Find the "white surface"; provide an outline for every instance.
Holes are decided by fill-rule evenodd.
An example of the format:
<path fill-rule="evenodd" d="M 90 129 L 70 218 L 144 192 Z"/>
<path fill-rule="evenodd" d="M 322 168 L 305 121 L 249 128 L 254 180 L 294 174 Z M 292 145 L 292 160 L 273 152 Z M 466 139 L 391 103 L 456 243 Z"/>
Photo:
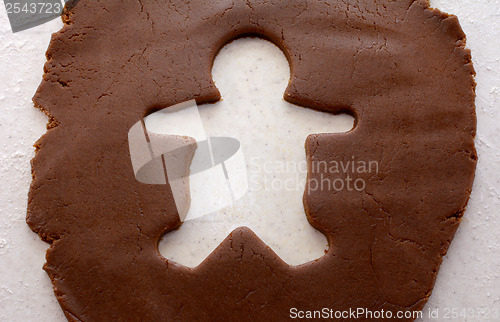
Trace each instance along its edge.
<path fill-rule="evenodd" d="M 201 263 L 235 228 L 245 226 L 251 229 L 286 262 L 291 265 L 299 265 L 324 256 L 328 243 L 325 236 L 311 226 L 307 221 L 302 200 L 307 172 L 304 144 L 308 134 L 346 132 L 353 128 L 354 119 L 347 115 L 335 115 L 303 108 L 286 102 L 282 98 L 290 76 L 289 65 L 284 54 L 273 44 L 265 40 L 248 38 L 235 41 L 224 47 L 214 62 L 213 75 L 214 81 L 222 96 L 222 101 L 198 107 L 205 130 L 210 137 L 230 137 L 238 139 L 245 159 L 249 188 L 246 194 L 232 205 L 194 220 L 187 221 L 176 231 L 165 235 L 159 246 L 160 253 L 167 258 L 187 266 L 194 267 Z M 202 203 L 208 203 L 213 196 L 205 192 L 206 199 Z M 192 203 L 197 204 L 197 200 L 192 196 Z"/>
<path fill-rule="evenodd" d="M 31 180 L 29 162 L 33 155 L 32 145 L 45 131 L 46 118 L 32 106 L 31 98 L 41 80 L 46 48 L 50 39 L 50 33 L 58 30 L 62 24 L 58 21 L 53 21 L 45 25 L 16 34 L 11 33 L 4 7 L 0 5 L 0 77 L 3 87 L 0 91 L 0 179 L 3 183 L 0 196 L 0 321 L 65 321 L 53 295 L 49 278 L 41 268 L 44 262 L 44 250 L 48 247 L 25 225 L 25 216 L 28 186 Z M 468 37 L 468 47 L 472 49 L 478 84 L 477 91 L 478 136 L 476 141 L 479 154 L 479 162 L 472 197 L 466 214 L 441 268 L 432 296 L 424 311 L 424 317 L 428 309 L 439 308 L 442 314 L 445 308 L 500 308 L 500 236 L 498 232 L 500 201 L 500 137 L 498 105 L 500 101 L 500 29 L 500 0 L 433 0 L 432 5 L 446 12 L 457 14 Z M 460 318 L 453 321 L 488 321 L 482 318 Z M 423 321 L 446 321 L 445 319 L 431 320 L 425 317 Z"/>

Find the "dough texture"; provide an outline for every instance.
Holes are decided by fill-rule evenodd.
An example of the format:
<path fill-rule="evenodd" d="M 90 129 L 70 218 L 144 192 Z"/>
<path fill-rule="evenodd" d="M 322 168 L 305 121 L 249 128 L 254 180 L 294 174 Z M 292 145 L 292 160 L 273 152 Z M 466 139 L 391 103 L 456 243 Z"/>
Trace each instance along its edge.
<path fill-rule="evenodd" d="M 51 117 L 47 133 L 36 143 L 37 153 L 32 162 L 33 180 L 30 190 L 27 221 L 31 229 L 51 244 L 45 267 L 66 317 L 72 321 L 280 321 L 289 319 L 290 307 L 302 310 L 365 308 L 372 310 L 421 310 L 430 296 L 439 266 L 460 222 L 471 191 L 477 159 L 474 142 L 476 128 L 474 72 L 466 40 L 457 18 L 431 8 L 426 0 L 314 1 L 310 0 L 120 1 L 81 1 L 63 16 L 65 26 L 54 35 L 48 49 L 44 78 L 34 98 L 35 105 Z M 304 203 L 309 222 L 328 237 L 330 249 L 321 259 L 299 266 L 288 266 L 247 228 L 236 229 L 200 266 L 192 269 L 164 260 L 156 248 L 162 235 L 179 227 L 180 222 L 169 185 L 146 185 L 135 180 L 128 148 L 127 131 L 146 114 L 194 98 L 199 104 L 218 101 L 221 97 L 211 78 L 211 66 L 217 53 L 229 40 L 250 35 L 266 38 L 281 48 L 291 64 L 291 79 L 283 98 L 294 104 L 335 113 L 346 112 L 356 117 L 356 128 L 349 133 L 312 135 L 305 145 L 308 162 L 361 160 L 378 162 L 379 173 L 356 174 L 367 182 L 364 191 L 305 191 Z M 319 179 L 320 173 L 311 172 L 308 180 Z M 338 174 L 321 174 L 333 180 Z"/>

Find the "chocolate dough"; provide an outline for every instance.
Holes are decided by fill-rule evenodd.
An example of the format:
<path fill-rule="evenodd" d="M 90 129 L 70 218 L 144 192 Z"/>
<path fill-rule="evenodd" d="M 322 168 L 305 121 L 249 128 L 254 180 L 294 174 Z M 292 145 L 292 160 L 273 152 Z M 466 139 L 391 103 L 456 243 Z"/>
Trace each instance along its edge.
<path fill-rule="evenodd" d="M 288 320 L 291 307 L 300 310 L 366 308 L 370 310 L 421 310 L 430 296 L 439 267 L 460 222 L 471 191 L 477 159 L 473 141 L 476 129 L 474 72 L 466 40 L 456 17 L 430 8 L 427 0 L 376 0 L 357 1 L 317 0 L 121 1 L 81 1 L 63 16 L 64 28 L 53 35 L 48 51 L 43 80 L 34 98 L 35 105 L 50 116 L 49 131 L 36 143 L 37 153 L 32 163 L 33 181 L 30 189 L 27 221 L 30 227 L 50 244 L 45 268 L 53 283 L 56 296 L 67 318 L 72 321 L 229 321 L 238 320 L 273 321 Z M 378 161 L 379 173 L 355 174 L 367 182 L 364 191 L 309 191 L 303 197 L 309 222 L 327 236 L 331 247 L 321 259 L 295 267 L 287 265 L 247 228 L 236 229 L 199 267 L 191 269 L 166 260 L 156 250 L 161 236 L 179 227 L 180 221 L 169 185 L 146 185 L 135 179 L 128 147 L 127 131 L 145 116 L 157 110 L 195 98 L 199 104 L 221 99 L 211 77 L 212 63 L 219 49 L 231 40 L 248 35 L 266 38 L 281 48 L 290 62 L 292 73 L 284 98 L 292 103 L 333 113 L 347 112 L 356 117 L 356 128 L 349 133 L 312 135 L 305 144 L 308 161 Z M 309 173 L 309 185 L 320 173 Z M 334 180 L 340 175 L 327 173 L 322 175 Z"/>

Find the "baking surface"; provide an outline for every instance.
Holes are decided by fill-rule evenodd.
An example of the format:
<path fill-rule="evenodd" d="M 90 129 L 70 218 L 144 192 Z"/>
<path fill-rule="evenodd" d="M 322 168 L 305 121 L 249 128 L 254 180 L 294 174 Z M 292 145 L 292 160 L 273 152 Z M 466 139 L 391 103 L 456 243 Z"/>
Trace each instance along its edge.
<path fill-rule="evenodd" d="M 25 222 L 25 217 L 28 187 L 31 179 L 29 161 L 34 155 L 33 143 L 45 132 L 46 117 L 34 108 L 31 99 L 42 77 L 45 52 L 52 32 L 58 31 L 63 24 L 57 20 L 23 32 L 12 34 L 4 7 L 0 5 L 0 44 L 2 51 L 0 58 L 1 77 L 4 87 L 0 92 L 2 111 L 0 115 L 0 177 L 4 186 L 0 193 L 1 206 L 0 223 L 0 321 L 65 321 L 63 315 L 55 299 L 49 279 L 42 269 L 47 245 L 31 232 Z M 477 94 L 478 134 L 476 141 L 479 159 L 475 182 L 469 206 L 459 229 L 440 270 L 433 293 L 424 311 L 424 321 L 431 321 L 426 315 L 428 309 L 460 309 L 479 308 L 500 309 L 500 236 L 497 232 L 498 218 L 495 210 L 500 209 L 500 145 L 498 141 L 500 117 L 495 109 L 500 96 L 500 49 L 499 36 L 500 0 L 486 0 L 479 2 L 471 0 L 435 0 L 430 3 L 443 11 L 457 15 L 467 36 L 477 74 Z M 243 70 L 237 82 L 224 81 L 223 71 L 228 67 L 215 65 L 213 74 L 226 102 L 230 100 L 224 93 L 247 91 L 255 89 L 255 79 L 266 83 L 258 85 L 264 89 L 276 88 L 288 75 L 283 73 L 281 57 L 277 61 L 274 49 L 260 40 L 241 40 L 223 53 L 230 62 L 232 57 L 236 62 L 243 51 L 253 53 L 257 58 L 235 65 Z M 268 63 L 275 61 L 278 65 L 262 68 L 258 58 Z M 476 321 L 484 319 L 459 317 L 458 321 Z M 261 106 L 263 101 L 255 100 L 246 104 Z M 272 91 L 266 95 L 277 94 Z"/>
<path fill-rule="evenodd" d="M 222 185 L 213 183 L 218 180 L 205 180 L 212 183 L 213 188 L 207 188 L 205 184 L 201 186 L 201 198 L 195 199 L 191 193 L 191 206 L 195 203 L 202 204 L 203 213 L 198 213 L 196 218 L 184 222 L 179 229 L 165 235 L 159 246 L 160 253 L 166 258 L 187 266 L 194 267 L 201 263 L 234 229 L 245 226 L 249 228 L 286 262 L 291 265 L 299 265 L 324 256 L 328 246 L 327 238 L 309 224 L 306 217 L 302 200 L 307 174 L 307 167 L 304 143 L 309 134 L 347 132 L 353 128 L 354 118 L 346 114 L 336 115 L 304 108 L 285 102 L 282 97 L 290 77 L 289 64 L 280 49 L 269 41 L 256 38 L 237 39 L 223 48 L 214 62 L 213 79 L 223 98 L 217 103 L 198 106 L 199 114 L 206 132 L 211 137 L 235 137 L 241 144 L 241 166 L 235 165 L 227 170 L 234 183 L 230 189 L 247 187 L 246 192 L 237 198 L 232 204 L 211 213 L 205 213 L 204 209 L 213 199 L 223 199 L 222 191 L 218 191 L 217 196 L 211 195 L 208 190 L 222 190 Z M 245 176 L 247 183 L 237 180 L 239 176 Z"/>

